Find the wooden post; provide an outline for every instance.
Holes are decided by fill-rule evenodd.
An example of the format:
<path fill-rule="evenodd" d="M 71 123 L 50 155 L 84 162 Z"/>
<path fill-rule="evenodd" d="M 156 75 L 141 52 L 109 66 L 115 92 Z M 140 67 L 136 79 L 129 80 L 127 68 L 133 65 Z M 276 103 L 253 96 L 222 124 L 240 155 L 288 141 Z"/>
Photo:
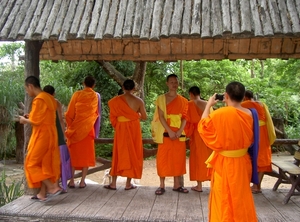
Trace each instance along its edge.
<path fill-rule="evenodd" d="M 25 79 L 29 76 L 36 76 L 38 79 L 40 74 L 39 63 L 39 53 L 43 43 L 42 41 L 25 41 Z M 31 134 L 31 128 L 30 124 L 26 124 L 25 126 L 24 124 L 24 155 L 25 153 L 24 159 L 25 159 L 27 152 L 27 148 L 28 144 Z M 24 113 L 27 114 L 30 112 L 31 108 L 32 98 L 27 95 L 27 92 L 25 95 L 25 106 Z M 24 180 L 25 182 L 24 187 L 25 194 L 31 195 L 36 193 L 36 189 L 30 189 L 28 188 L 26 180 Z"/>

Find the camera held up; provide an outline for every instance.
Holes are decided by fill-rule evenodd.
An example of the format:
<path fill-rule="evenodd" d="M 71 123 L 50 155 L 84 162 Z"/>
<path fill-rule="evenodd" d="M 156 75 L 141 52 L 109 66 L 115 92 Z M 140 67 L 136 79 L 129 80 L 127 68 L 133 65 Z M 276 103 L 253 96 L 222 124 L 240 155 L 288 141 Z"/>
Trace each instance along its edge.
<path fill-rule="evenodd" d="M 224 99 L 224 94 L 216 94 L 215 99 L 221 101 L 225 100 Z"/>

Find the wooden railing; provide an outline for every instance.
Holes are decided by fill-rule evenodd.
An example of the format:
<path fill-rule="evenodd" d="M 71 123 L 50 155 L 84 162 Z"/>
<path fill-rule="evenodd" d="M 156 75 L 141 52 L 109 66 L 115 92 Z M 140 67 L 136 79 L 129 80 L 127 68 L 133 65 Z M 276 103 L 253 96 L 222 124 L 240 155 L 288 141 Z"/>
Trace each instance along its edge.
<path fill-rule="evenodd" d="M 97 162 L 102 164 L 101 166 L 97 166 L 88 170 L 88 174 L 90 174 L 104 170 L 109 169 L 111 166 L 111 160 L 106 159 L 101 157 L 97 157 L 96 160 Z M 298 144 L 299 140 L 300 139 L 276 139 L 273 145 L 281 145 L 286 144 L 291 145 Z M 95 144 L 113 144 L 114 139 L 112 138 L 99 138 L 95 139 Z M 155 156 L 157 152 L 157 148 L 151 149 L 144 148 L 144 158 L 150 157 L 151 156 Z M 151 138 L 143 138 L 143 144 L 155 144 Z M 75 178 L 81 177 L 82 176 L 81 172 L 76 174 L 75 173 Z M 187 147 L 187 149 L 189 145 L 188 141 L 186 141 Z"/>

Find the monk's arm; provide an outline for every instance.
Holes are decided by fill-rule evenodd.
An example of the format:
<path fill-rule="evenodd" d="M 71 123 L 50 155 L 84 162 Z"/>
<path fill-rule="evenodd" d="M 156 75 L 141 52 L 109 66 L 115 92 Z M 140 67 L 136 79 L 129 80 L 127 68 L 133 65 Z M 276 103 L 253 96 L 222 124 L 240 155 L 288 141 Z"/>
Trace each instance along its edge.
<path fill-rule="evenodd" d="M 141 119 L 144 120 L 148 119 L 147 118 L 147 115 L 144 103 L 141 99 L 140 104 L 139 111 L 141 115 Z"/>
<path fill-rule="evenodd" d="M 176 137 L 179 138 L 181 136 L 184 129 L 186 125 L 186 121 L 187 123 L 186 119 L 181 119 L 181 125 L 179 129 L 176 133 Z"/>
<path fill-rule="evenodd" d="M 211 109 L 212 106 L 216 104 L 218 100 L 215 99 L 216 95 L 216 93 L 211 97 L 210 98 L 207 103 L 203 112 L 201 119 L 203 119 L 209 116 Z"/>
<path fill-rule="evenodd" d="M 173 131 L 171 129 L 168 125 L 164 117 L 164 113 L 158 106 L 158 109 L 159 119 L 161 123 L 165 129 L 168 133 L 168 134 L 171 139 L 176 139 L 176 133 Z"/>

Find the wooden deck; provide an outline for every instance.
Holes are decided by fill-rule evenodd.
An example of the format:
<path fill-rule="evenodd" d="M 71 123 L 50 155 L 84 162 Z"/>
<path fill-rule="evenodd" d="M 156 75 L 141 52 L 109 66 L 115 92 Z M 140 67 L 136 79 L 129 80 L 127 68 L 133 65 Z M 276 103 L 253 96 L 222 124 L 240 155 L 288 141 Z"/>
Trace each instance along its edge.
<path fill-rule="evenodd" d="M 202 193 L 191 191 L 187 194 L 178 193 L 173 191 L 171 187 L 167 187 L 165 195 L 157 196 L 154 194 L 156 187 L 141 186 L 134 190 L 125 191 L 124 187 L 120 187 L 115 191 L 104 189 L 103 185 L 95 184 L 87 184 L 87 187 L 83 189 L 69 189 L 67 193 L 59 195 L 48 202 L 44 203 L 30 199 L 30 196 L 23 196 L 11 203 L 0 208 L 0 221 L 101 221 L 199 221 L 203 222 L 207 221 L 209 187 L 204 187 L 204 192 Z M 283 205 L 282 201 L 288 190 L 279 187 L 278 191 L 272 191 L 272 189 L 264 189 L 262 194 L 255 194 L 254 196 L 258 219 L 265 222 L 278 221 L 299 222 L 300 214 L 300 197 L 292 197 L 288 204 Z"/>

